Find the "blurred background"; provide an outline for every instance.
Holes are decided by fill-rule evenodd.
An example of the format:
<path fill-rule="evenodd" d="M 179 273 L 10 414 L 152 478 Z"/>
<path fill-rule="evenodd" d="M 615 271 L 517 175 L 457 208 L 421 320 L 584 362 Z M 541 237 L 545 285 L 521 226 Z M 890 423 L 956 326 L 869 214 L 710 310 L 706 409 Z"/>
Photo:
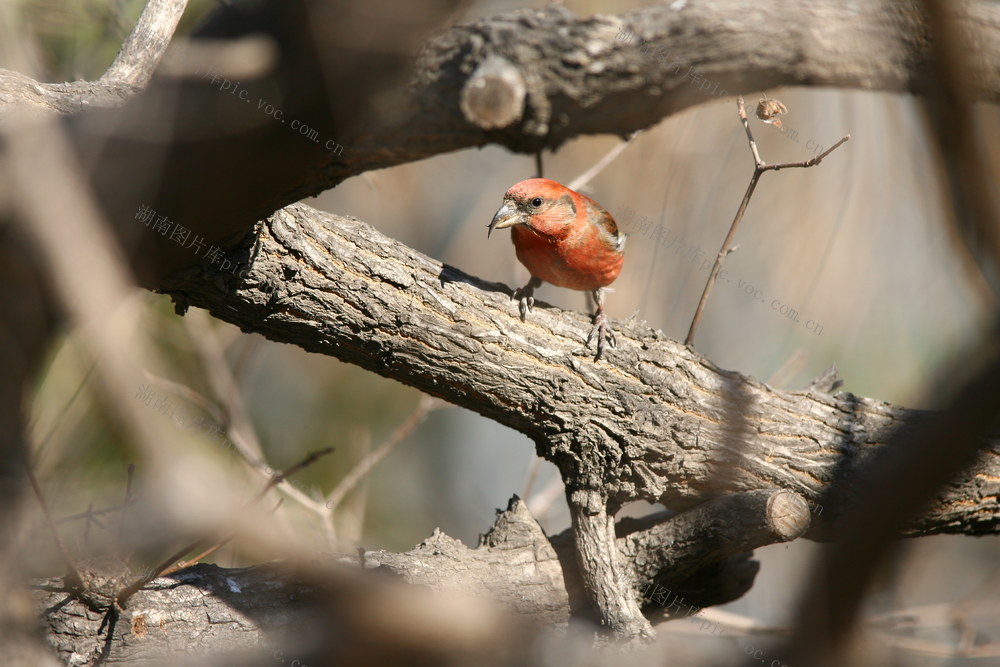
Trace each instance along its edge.
<path fill-rule="evenodd" d="M 794 391 L 835 363 L 847 391 L 911 407 L 935 407 L 933 379 L 954 352 L 982 332 L 994 303 L 970 281 L 949 235 L 935 158 L 929 148 L 919 104 L 911 97 L 851 91 L 798 89 L 761 91 L 788 107 L 780 128 L 751 121 L 761 154 L 767 163 L 811 159 L 849 132 L 853 137 L 818 166 L 764 175 L 725 265 L 729 274 L 714 287 L 695 347 L 718 365 Z M 366 455 L 386 443 L 399 442 L 340 503 L 330 526 L 289 502 L 289 519 L 318 549 L 351 552 L 355 547 L 407 551 L 437 528 L 473 547 L 514 493 L 521 495 L 550 535 L 570 525 L 555 467 L 539 461 L 526 437 L 461 408 L 423 403 L 419 392 L 336 360 L 265 340 L 196 313 L 180 319 L 166 297 L 137 291 L 145 315 L 136 336 L 146 339 L 171 365 L 168 376 L 153 375 L 135 391 L 151 422 L 201 440 L 221 462 L 240 467 L 225 426 L 233 403 L 244 408 L 252 433 L 270 466 L 282 470 L 323 446 L 336 451 L 294 477 L 294 485 L 321 502 Z M 624 269 L 606 303 L 612 319 L 636 318 L 680 341 L 684 338 L 714 257 L 744 193 L 753 165 L 733 98 L 705 95 L 705 102 L 644 131 L 582 190 L 611 211 L 630 237 Z M 482 278 L 519 286 L 528 278 L 505 233 L 487 241 L 485 228 L 509 185 L 534 175 L 534 158 L 487 146 L 355 177 L 307 204 L 338 214 L 355 216 L 417 250 Z M 129 464 L 143 462 L 118 430 L 93 382 L 91 361 L 70 330 L 53 352 L 33 395 L 32 435 L 38 476 L 57 518 L 121 503 Z M 938 610 L 922 628 L 876 637 L 872 646 L 907 645 L 891 657 L 901 665 L 986 664 L 945 655 L 976 629 L 976 642 L 1000 641 L 1000 538 L 935 537 L 912 541 L 869 603 L 871 616 L 902 610 Z M 31 0 L 17 3 L 16 18 L 48 81 L 95 79 L 106 69 L 142 7 L 143 0 Z M 773 628 L 789 625 L 806 567 L 822 546 L 802 540 L 757 551 L 763 566 L 751 594 L 724 608 Z M 693 620 L 661 625 L 662 640 L 676 652 L 738 660 L 750 640 L 715 637 Z M 622 142 L 618 137 L 582 137 L 544 156 L 545 176 L 568 184 Z M 584 294 L 545 285 L 536 296 L 562 308 L 586 310 Z M 996 109 L 983 107 L 980 116 L 994 163 L 1000 166 L 1000 122 Z M 565 1 L 579 15 L 620 12 L 653 3 Z M 60 523 L 68 542 L 79 546 L 97 538 L 101 525 L 70 519 Z M 462 21 L 544 2 L 473 2 Z M 252 559 L 231 544 L 210 558 L 223 565 L 244 564 Z M 179 34 L 188 32 L 213 3 L 192 0 Z M 229 369 L 237 393 L 226 395 L 210 372 L 219 362 Z M 35 575 L 51 576 L 60 570 L 55 556 L 35 560 Z M 45 553 L 50 537 L 39 528 L 34 538 Z M 636 505 L 625 511 L 640 515 L 650 508 Z M 143 554 L 152 564 L 163 554 Z"/>

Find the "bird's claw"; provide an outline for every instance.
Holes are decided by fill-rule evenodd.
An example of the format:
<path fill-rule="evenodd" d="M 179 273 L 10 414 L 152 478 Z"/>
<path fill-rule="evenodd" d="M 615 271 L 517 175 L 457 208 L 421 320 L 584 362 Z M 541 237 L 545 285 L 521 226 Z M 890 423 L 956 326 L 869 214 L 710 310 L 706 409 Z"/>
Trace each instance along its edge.
<path fill-rule="evenodd" d="M 613 330 L 607 317 L 601 312 L 595 315 L 592 328 L 585 342 L 585 348 L 589 346 L 596 332 L 597 336 L 597 349 L 594 361 L 599 361 L 604 351 L 606 339 L 612 348 L 616 348 L 616 341 Z"/>
<path fill-rule="evenodd" d="M 526 288 L 517 288 L 513 294 L 512 299 L 519 301 L 519 310 L 522 321 L 526 319 L 527 312 L 532 310 L 534 305 L 535 300 L 531 293 L 533 290 L 530 291 Z"/>
<path fill-rule="evenodd" d="M 522 321 L 526 320 L 527 312 L 533 309 L 535 301 L 533 296 L 534 290 L 542 284 L 542 280 L 532 276 L 528 283 L 522 287 L 515 289 L 512 296 L 512 300 L 519 300 L 519 310 Z"/>

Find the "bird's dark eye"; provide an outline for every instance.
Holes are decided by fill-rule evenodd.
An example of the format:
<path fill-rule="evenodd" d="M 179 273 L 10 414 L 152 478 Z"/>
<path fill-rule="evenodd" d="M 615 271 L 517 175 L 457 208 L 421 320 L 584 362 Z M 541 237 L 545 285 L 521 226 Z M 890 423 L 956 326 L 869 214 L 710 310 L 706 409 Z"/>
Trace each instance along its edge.
<path fill-rule="evenodd" d="M 543 202 L 542 198 L 538 197 L 536 197 L 532 199 L 531 198 L 530 203 L 532 207 L 537 208 L 541 206 Z"/>

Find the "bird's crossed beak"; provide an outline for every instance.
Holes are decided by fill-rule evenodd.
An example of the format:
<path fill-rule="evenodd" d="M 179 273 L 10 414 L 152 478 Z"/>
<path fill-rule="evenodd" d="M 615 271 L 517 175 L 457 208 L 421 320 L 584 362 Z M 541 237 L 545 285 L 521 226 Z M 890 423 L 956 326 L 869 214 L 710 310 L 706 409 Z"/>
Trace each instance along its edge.
<path fill-rule="evenodd" d="M 511 227 L 524 222 L 522 214 L 512 201 L 506 201 L 497 212 L 488 226 L 488 239 L 494 229 L 501 229 Z"/>

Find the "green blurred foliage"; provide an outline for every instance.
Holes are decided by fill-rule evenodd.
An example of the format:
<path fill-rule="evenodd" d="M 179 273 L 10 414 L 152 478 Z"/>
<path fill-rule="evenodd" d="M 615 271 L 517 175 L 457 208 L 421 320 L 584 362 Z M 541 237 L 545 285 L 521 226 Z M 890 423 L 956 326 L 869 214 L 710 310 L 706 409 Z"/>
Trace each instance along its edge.
<path fill-rule="evenodd" d="M 39 74 L 39 79 L 52 82 L 97 79 L 104 72 L 114 59 L 122 42 L 128 35 L 145 5 L 145 0 L 18 0 L 18 17 L 29 39 L 34 41 L 42 70 Z M 188 34 L 214 4 L 213 0 L 190 0 L 176 34 L 180 36 Z"/>

